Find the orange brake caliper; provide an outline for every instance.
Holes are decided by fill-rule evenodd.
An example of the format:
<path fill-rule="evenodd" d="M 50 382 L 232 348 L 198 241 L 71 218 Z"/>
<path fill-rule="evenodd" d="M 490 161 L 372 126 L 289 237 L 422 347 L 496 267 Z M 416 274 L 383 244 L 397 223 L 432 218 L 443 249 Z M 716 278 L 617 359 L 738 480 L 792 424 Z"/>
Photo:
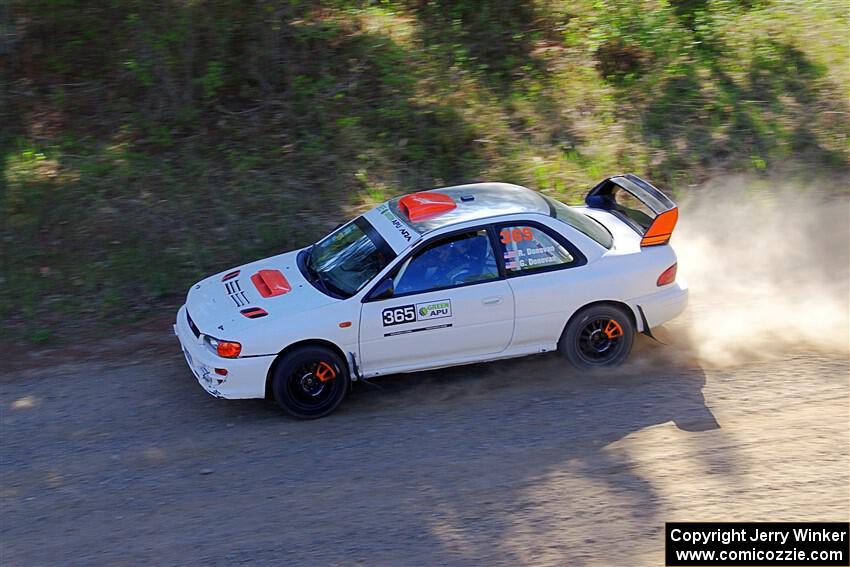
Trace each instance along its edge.
<path fill-rule="evenodd" d="M 325 382 L 334 379 L 336 376 L 336 372 L 333 367 L 326 362 L 322 361 L 317 364 L 314 374 L 321 382 Z"/>
<path fill-rule="evenodd" d="M 623 335 L 623 331 L 621 325 L 611 318 L 607 324 L 604 329 L 605 334 L 609 340 L 613 340 Z"/>

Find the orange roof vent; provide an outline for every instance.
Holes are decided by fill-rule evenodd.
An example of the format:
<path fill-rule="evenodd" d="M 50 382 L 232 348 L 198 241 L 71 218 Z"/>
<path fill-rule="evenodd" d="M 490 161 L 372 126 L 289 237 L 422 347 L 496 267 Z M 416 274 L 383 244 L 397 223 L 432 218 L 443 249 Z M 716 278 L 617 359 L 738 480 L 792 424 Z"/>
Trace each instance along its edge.
<path fill-rule="evenodd" d="M 409 219 L 414 222 L 424 220 L 447 212 L 456 208 L 456 204 L 450 196 L 444 194 L 429 192 L 419 192 L 402 197 L 399 201 L 399 206 Z"/>
<path fill-rule="evenodd" d="M 282 273 L 277 270 L 260 270 L 249 278 L 253 283 L 262 297 L 272 297 L 284 294 L 291 291 L 291 285 Z"/>

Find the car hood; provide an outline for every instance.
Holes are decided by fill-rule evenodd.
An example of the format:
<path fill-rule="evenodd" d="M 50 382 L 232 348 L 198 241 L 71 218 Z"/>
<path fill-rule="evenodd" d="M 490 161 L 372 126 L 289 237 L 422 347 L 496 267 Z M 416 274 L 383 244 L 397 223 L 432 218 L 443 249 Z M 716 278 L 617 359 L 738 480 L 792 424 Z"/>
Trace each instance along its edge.
<path fill-rule="evenodd" d="M 291 321 L 301 313 L 327 305 L 337 300 L 319 291 L 305 279 L 296 264 L 299 250 L 282 254 L 229 269 L 209 277 L 192 286 L 187 295 L 186 305 L 188 313 L 196 327 L 201 333 L 224 339 L 234 338 L 236 333 L 252 326 L 267 324 L 273 320 L 277 322 Z"/>

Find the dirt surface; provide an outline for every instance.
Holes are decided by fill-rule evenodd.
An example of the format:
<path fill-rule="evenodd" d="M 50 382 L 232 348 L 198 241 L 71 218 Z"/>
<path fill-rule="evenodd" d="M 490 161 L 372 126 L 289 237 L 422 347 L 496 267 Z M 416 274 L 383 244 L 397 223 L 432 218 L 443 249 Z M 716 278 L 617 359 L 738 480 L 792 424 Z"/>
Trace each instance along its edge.
<path fill-rule="evenodd" d="M 293 422 L 263 401 L 224 401 L 211 398 L 195 383 L 174 341 L 128 342 L 122 360 L 41 363 L 1 375 L 2 437 L 0 536 L 2 565 L 439 565 L 663 565 L 663 522 L 673 520 L 849 520 L 848 363 L 846 356 L 797 352 L 724 370 L 705 370 L 673 348 L 640 337 L 630 366 L 594 377 L 569 371 L 556 355 L 387 378 L 357 387 L 334 415 L 315 422 Z"/>

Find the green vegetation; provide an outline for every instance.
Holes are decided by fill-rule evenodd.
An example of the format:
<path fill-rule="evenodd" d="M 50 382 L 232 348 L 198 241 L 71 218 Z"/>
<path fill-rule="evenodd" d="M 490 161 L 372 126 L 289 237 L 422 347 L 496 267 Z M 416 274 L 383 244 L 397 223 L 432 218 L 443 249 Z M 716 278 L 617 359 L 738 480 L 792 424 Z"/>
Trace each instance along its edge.
<path fill-rule="evenodd" d="M 675 194 L 719 171 L 747 171 L 759 175 L 818 173 L 845 175 L 848 162 L 848 18 L 846 1 L 730 0 L 423 1 L 306 3 L 283 1 L 12 0 L 10 14 L 0 14 L 0 321 L 18 337 L 41 342 L 60 336 L 52 330 L 83 319 L 110 326 L 158 305 L 178 303 L 188 284 L 215 270 L 307 243 L 356 211 L 399 192 L 460 182 L 499 180 L 520 183 L 571 201 L 606 173 L 636 170 Z"/>

